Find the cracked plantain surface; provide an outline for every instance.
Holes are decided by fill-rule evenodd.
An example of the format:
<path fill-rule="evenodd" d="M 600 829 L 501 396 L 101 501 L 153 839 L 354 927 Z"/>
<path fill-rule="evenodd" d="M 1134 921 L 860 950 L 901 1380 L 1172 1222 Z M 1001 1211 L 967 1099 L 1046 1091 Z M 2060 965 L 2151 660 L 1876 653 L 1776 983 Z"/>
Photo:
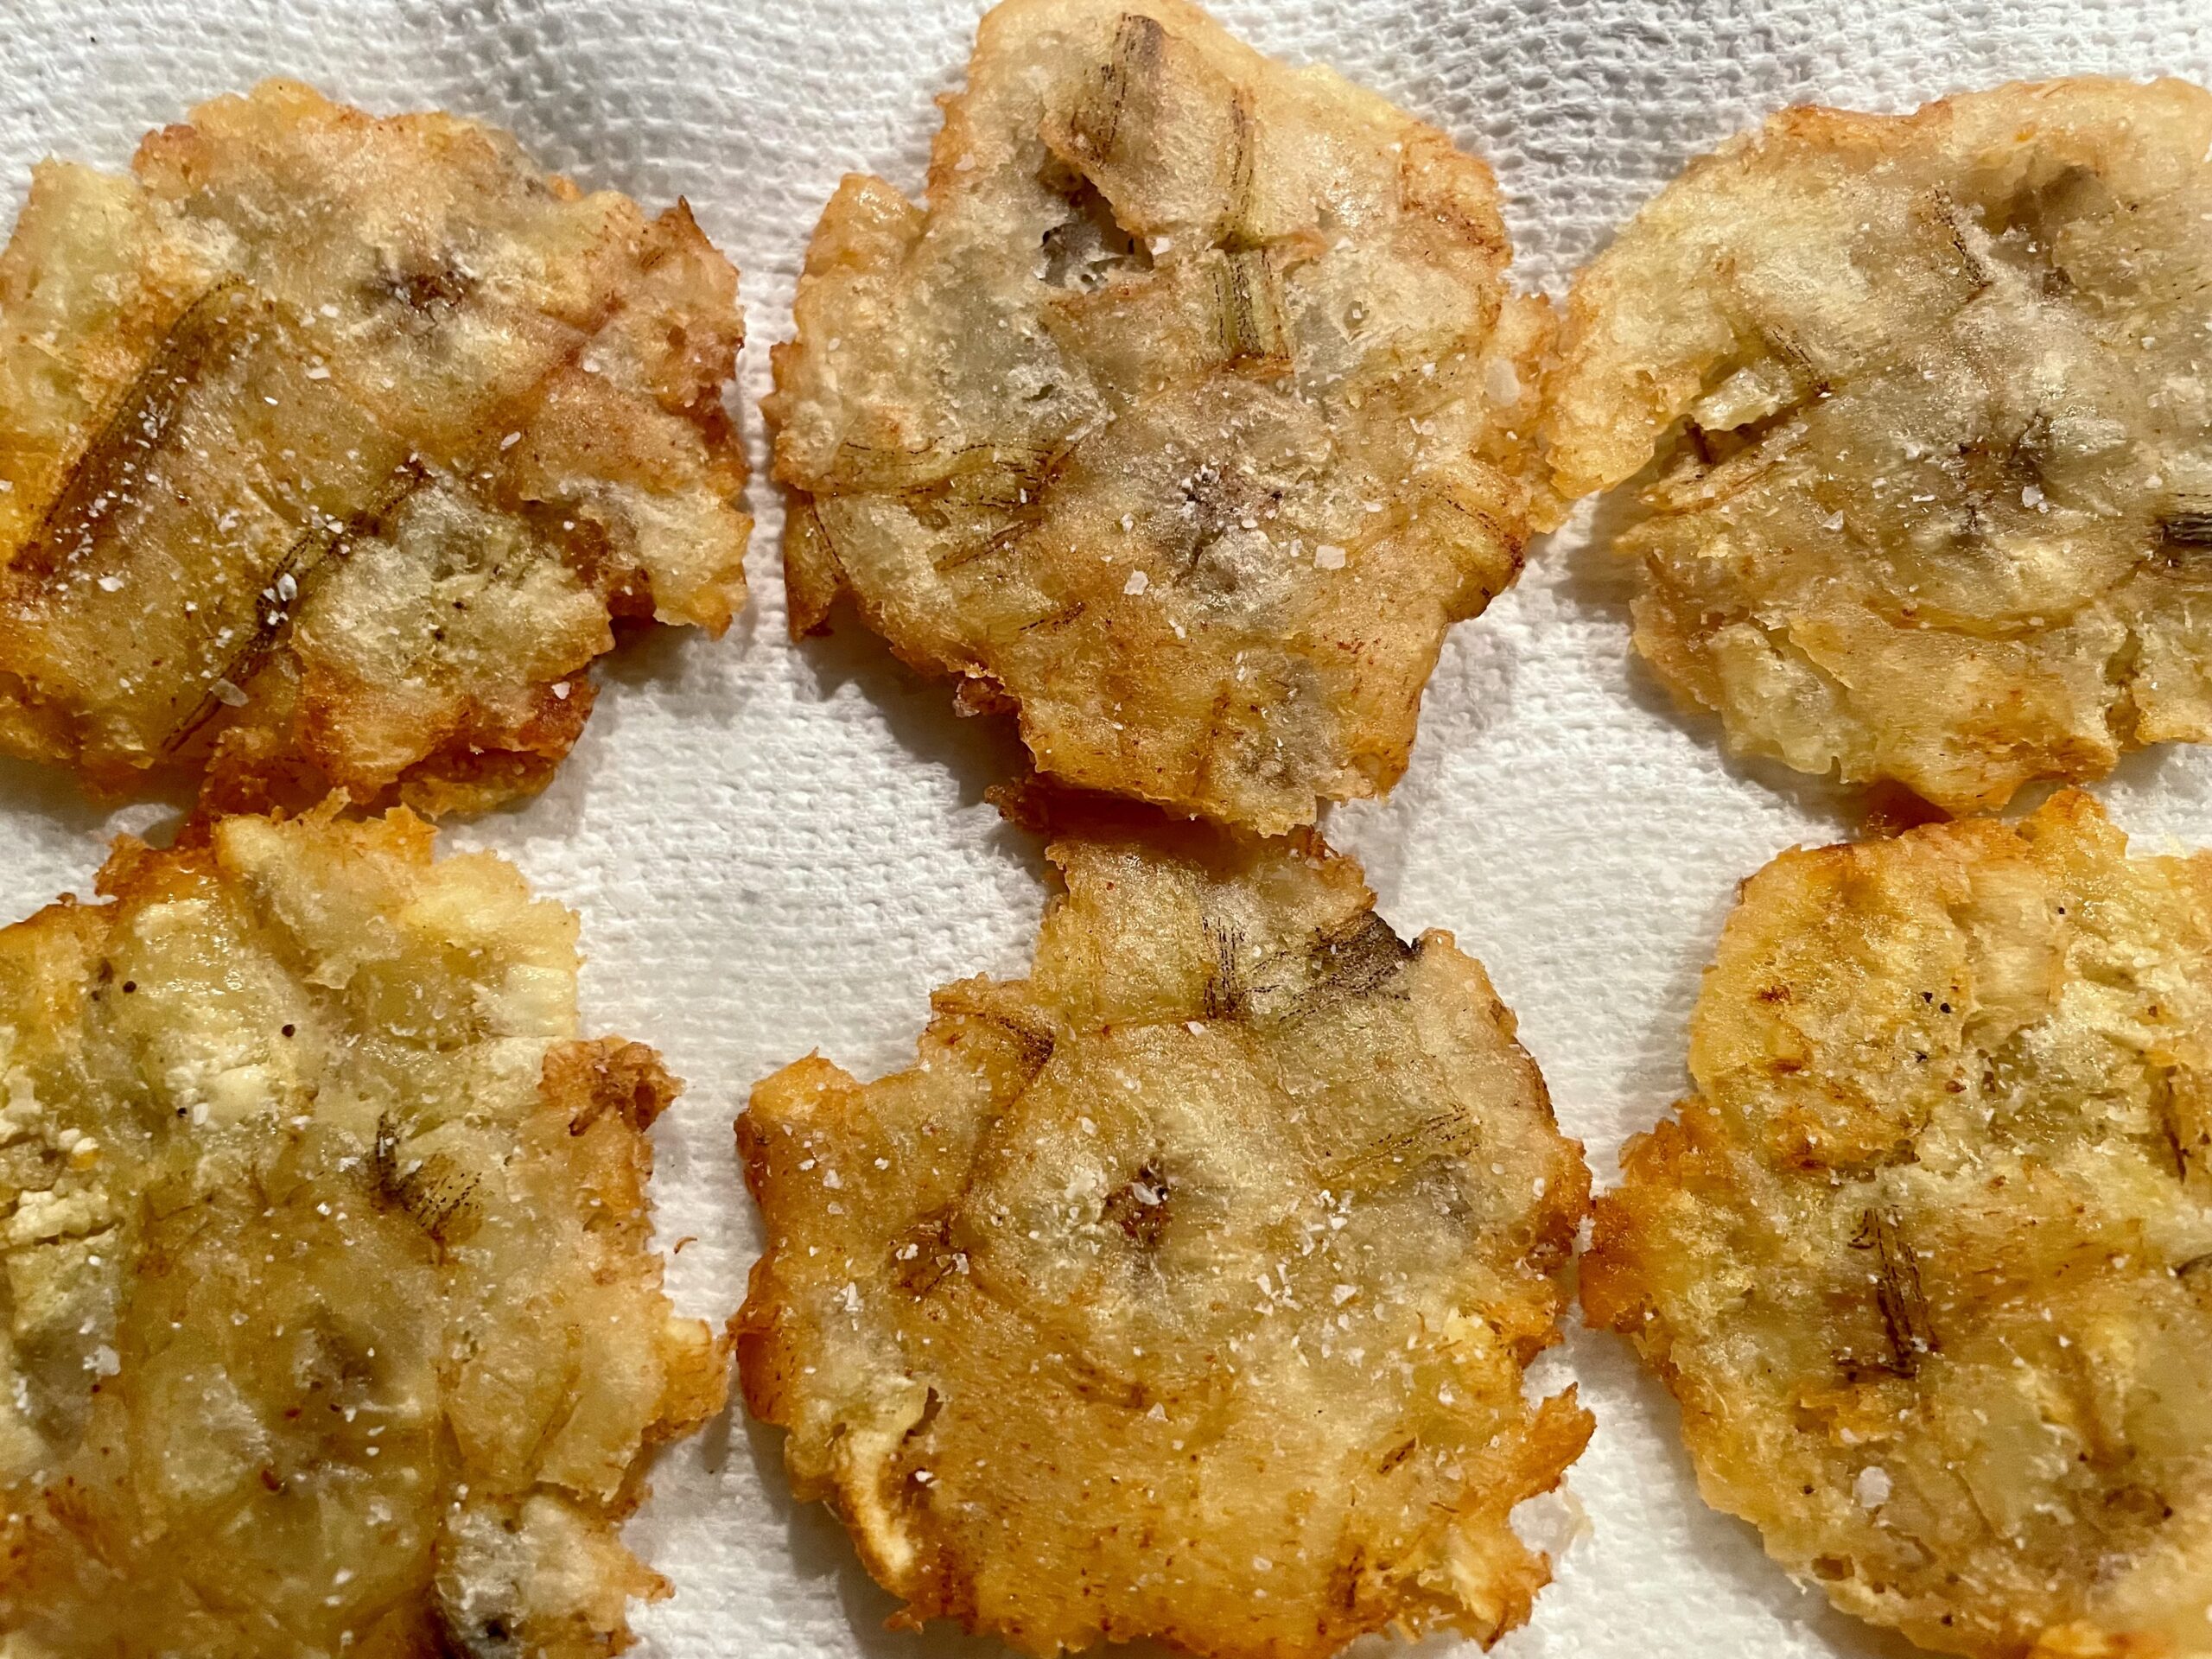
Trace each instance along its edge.
<path fill-rule="evenodd" d="M 645 1452 L 718 1411 L 727 1392 L 726 1349 L 703 1322 L 673 1318 L 649 1238 L 647 1125 L 677 1088 L 647 1047 L 577 1036 L 575 919 L 488 855 L 432 861 L 429 830 L 404 810 L 381 821 L 219 819 L 196 844 L 159 853 L 125 840 L 100 876 L 105 905 L 60 903 L 0 933 L 0 1642 L 10 1659 L 130 1659 L 187 1652 L 213 1659 L 586 1659 L 626 1647 L 626 1602 L 668 1587 L 621 1545 L 615 1529 L 639 1498 Z"/>
<path fill-rule="evenodd" d="M 1061 804 L 1048 855 L 1065 877 L 1024 981 L 968 980 L 939 991 L 913 1067 L 866 1085 L 817 1056 L 761 1083 L 737 1132 L 769 1238 L 738 1324 L 741 1374 L 753 1413 L 788 1429 L 785 1458 L 799 1495 L 833 1503 L 874 1576 L 906 1603 L 898 1624 L 945 1617 L 1039 1655 L 1148 1636 L 1213 1659 L 1319 1659 L 1365 1631 L 1452 1630 L 1486 1643 L 1524 1619 L 1550 1568 L 1507 1524 L 1516 1503 L 1554 1487 L 1591 1432 L 1573 1393 L 1524 1401 L 1523 1367 L 1557 1337 L 1560 1269 L 1588 1201 L 1580 1147 L 1557 1134 L 1542 1082 L 1480 967 L 1439 931 L 1405 945 L 1376 914 L 1357 868 L 1306 834 L 1268 844 L 1162 821 L 1147 809 Z"/>
<path fill-rule="evenodd" d="M 2081 79 L 2003 86 L 1893 118 L 1796 108 L 1690 165 L 1577 281 L 1548 386 L 1542 437 L 1557 493 L 1567 500 L 1638 477 L 1640 510 L 1616 544 L 1640 567 L 1635 645 L 1681 702 L 1718 712 L 1730 747 L 1852 782 L 1894 779 L 1953 813 L 2001 806 L 2024 782 L 2099 777 L 2135 747 L 2212 737 L 2212 366 L 2203 322 L 2212 286 L 2212 99 L 2192 85 Z"/>
<path fill-rule="evenodd" d="M 1581 1292 L 1590 1321 L 1626 1333 L 1675 1394 L 1706 1498 L 1759 1527 L 1770 1554 L 1846 1609 L 1943 1652 L 2055 1659 L 2146 1659 L 2212 1650 L 2212 854 L 2136 858 L 2088 796 L 2067 791 L 2017 825 L 1982 819 L 1918 830 L 1891 840 L 1784 854 L 1746 884 L 1692 1017 L 1689 1060 L 1697 1093 L 1625 1153 L 1624 1185 L 1600 1199 Z"/>
<path fill-rule="evenodd" d="M 794 492 L 785 567 L 794 632 L 819 632 L 839 594 L 910 664 L 959 679 L 963 709 L 1014 708 L 1037 765 L 1062 779 L 1275 833 L 1313 820 L 1319 802 L 1385 791 L 1404 770 L 1423 689 L 1449 623 L 1476 614 L 1516 575 L 1528 522 L 1523 472 L 1548 310 L 1505 289 L 1510 251 L 1491 171 L 1435 131 L 1323 68 L 1291 69 L 1255 54 L 1180 0 L 1010 0 L 983 18 L 965 90 L 947 99 L 922 207 L 874 177 L 848 176 L 817 229 L 798 295 L 796 342 L 776 347 L 775 476 Z"/>
<path fill-rule="evenodd" d="M 274 80 L 147 137 L 127 177 L 51 161 L 41 166 L 0 267 L 0 751 L 68 766 L 103 795 L 206 784 L 213 806 L 313 802 L 336 786 L 363 804 L 398 798 L 426 810 L 476 807 L 542 785 L 576 739 L 593 698 L 588 671 L 621 624 L 695 624 L 719 634 L 744 598 L 743 458 L 721 403 L 741 336 L 734 272 L 679 205 L 653 220 L 612 191 L 588 194 L 532 167 L 507 135 L 439 113 L 376 118 Z"/>

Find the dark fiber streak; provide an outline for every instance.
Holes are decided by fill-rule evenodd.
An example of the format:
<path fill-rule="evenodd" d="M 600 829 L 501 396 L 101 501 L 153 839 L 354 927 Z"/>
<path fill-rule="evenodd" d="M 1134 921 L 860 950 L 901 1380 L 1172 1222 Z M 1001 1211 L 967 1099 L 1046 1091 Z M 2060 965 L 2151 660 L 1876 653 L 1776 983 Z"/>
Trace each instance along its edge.
<path fill-rule="evenodd" d="M 162 448 L 191 390 L 239 348 L 246 326 L 264 308 L 257 293 L 237 277 L 218 283 L 185 308 L 73 465 L 34 535 L 14 562 L 12 569 L 32 579 L 48 579 L 66 564 L 79 561 L 96 543 L 105 523 L 132 498 L 126 469 Z"/>
<path fill-rule="evenodd" d="M 329 567 L 344 562 L 359 542 L 374 534 L 399 505 L 428 481 L 429 471 L 420 461 L 411 459 L 402 466 L 378 499 L 340 526 L 319 525 L 295 539 L 260 585 L 264 591 L 275 588 L 283 577 L 290 575 L 297 589 L 290 601 L 257 601 L 254 629 L 244 645 L 226 661 L 219 677 L 241 689 L 257 673 L 291 632 L 294 617 L 306 600 L 310 584 Z M 172 752 L 182 747 L 225 705 L 211 690 L 164 741 L 164 749 Z"/>
<path fill-rule="evenodd" d="M 1923 1355 L 1939 1351 L 1912 1251 L 1901 1237 L 1901 1217 L 1897 1209 L 1866 1211 L 1851 1243 L 1853 1249 L 1877 1252 L 1876 1298 L 1891 1355 L 1885 1369 L 1906 1378 L 1916 1375 Z"/>

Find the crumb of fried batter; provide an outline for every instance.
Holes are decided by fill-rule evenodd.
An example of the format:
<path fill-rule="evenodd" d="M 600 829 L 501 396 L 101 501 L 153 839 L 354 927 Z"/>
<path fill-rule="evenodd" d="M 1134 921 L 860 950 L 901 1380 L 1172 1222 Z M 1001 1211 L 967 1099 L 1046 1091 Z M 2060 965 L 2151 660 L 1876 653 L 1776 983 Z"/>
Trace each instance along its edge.
<path fill-rule="evenodd" d="M 441 113 L 375 118 L 272 80 L 147 137 L 126 176 L 54 161 L 41 164 L 0 265 L 0 751 L 71 767 L 99 795 L 204 791 L 213 810 L 310 804 L 338 787 L 365 805 L 400 798 L 426 811 L 480 807 L 543 785 L 574 742 L 592 704 L 589 664 L 613 645 L 614 624 L 648 620 L 722 631 L 744 598 L 744 457 L 721 402 L 742 336 L 734 272 L 679 204 L 653 220 L 613 191 L 588 194 L 532 166 L 508 135 Z"/>
<path fill-rule="evenodd" d="M 641 1495 L 644 1454 L 721 1408 L 728 1349 L 704 1322 L 673 1317 L 650 1243 L 648 1125 L 678 1088 L 650 1048 L 577 1032 L 575 919 L 489 855 L 433 860 L 429 830 L 402 809 L 378 822 L 234 817 L 205 822 L 170 851 L 119 842 L 93 906 L 66 900 L 0 933 L 0 1648 L 58 1659 L 143 1659 L 183 1652 L 260 1659 L 321 1654 L 594 1659 L 627 1647 L 626 1603 L 668 1591 L 616 1532 Z"/>
<path fill-rule="evenodd" d="M 1050 906 L 1027 980 L 971 979 L 938 991 L 912 1067 L 865 1085 L 817 1055 L 762 1082 L 737 1127 L 741 1154 L 769 1236 L 736 1325 L 741 1377 L 753 1413 L 787 1429 L 785 1459 L 799 1496 L 830 1501 L 909 1627 L 944 1617 L 1038 1655 L 1147 1637 L 1213 1659 L 1319 1659 L 1370 1630 L 1455 1630 L 1486 1643 L 1526 1618 L 1551 1563 L 1516 1534 L 1515 1506 L 1555 1488 L 1592 1429 L 1572 1393 L 1524 1399 L 1524 1367 L 1557 1338 L 1563 1268 L 1589 1196 L 1580 1147 L 1557 1134 L 1541 1079 L 1479 966 L 1435 931 L 1406 944 L 1376 915 L 1358 868 L 1309 833 L 1268 843 L 1165 820 L 1148 807 L 1029 793 L 1014 815 L 1046 829 L 1065 889 Z"/>
<path fill-rule="evenodd" d="M 1639 570 L 1634 645 L 1684 706 L 1717 713 L 1729 747 L 1849 783 L 1896 782 L 1951 814 L 1999 808 L 2025 783 L 2097 778 L 2140 746 L 2212 739 L 2212 387 L 2202 370 L 2202 292 L 2212 277 L 2212 94 L 2186 83 L 2081 78 L 1964 94 L 1898 117 L 1795 108 L 1692 163 L 1576 280 L 1547 385 L 1541 433 L 1556 502 L 1636 480 L 1637 514 L 1616 546 Z"/>
<path fill-rule="evenodd" d="M 1294 69 L 1258 55 L 1184 0 L 1007 0 L 983 18 L 964 90 L 946 99 L 923 207 L 874 177 L 848 177 L 817 229 L 797 296 L 797 340 L 775 349 L 775 476 L 792 492 L 785 565 L 794 634 L 821 631 L 842 595 L 904 660 L 959 681 L 962 709 L 1013 708 L 1037 766 L 1058 778 L 1275 833 L 1313 820 L 1319 803 L 1385 792 L 1405 768 L 1422 692 L 1450 623 L 1476 615 L 1516 577 L 1527 529 L 1527 468 L 1548 308 L 1506 288 L 1510 248 L 1491 171 L 1440 133 L 1323 68 Z"/>
<path fill-rule="evenodd" d="M 1846 1610 L 1945 1653 L 2049 1658 L 2203 1652 L 2212 1541 L 2212 854 L 2129 858 L 2126 839 L 2088 795 L 2066 791 L 2016 825 L 1980 818 L 1913 829 L 1890 838 L 1783 855 L 1746 883 L 1692 1017 L 1689 1060 L 1697 1093 L 1625 1152 L 1624 1185 L 1600 1198 L 1580 1286 L 1589 1322 L 1627 1335 L 1682 1405 L 1682 1427 L 1707 1500 L 1757 1524 L 1770 1554 Z"/>

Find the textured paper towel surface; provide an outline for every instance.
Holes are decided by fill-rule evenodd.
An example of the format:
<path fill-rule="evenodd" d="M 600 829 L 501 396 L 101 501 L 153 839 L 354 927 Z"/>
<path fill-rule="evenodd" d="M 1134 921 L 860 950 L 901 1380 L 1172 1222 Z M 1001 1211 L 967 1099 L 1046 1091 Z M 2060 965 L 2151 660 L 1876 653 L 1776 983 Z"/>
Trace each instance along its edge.
<path fill-rule="evenodd" d="M 671 637 L 610 664 L 595 717 L 556 785 L 533 803 L 448 831 L 452 843 L 496 847 L 583 915 L 590 1023 L 656 1044 L 691 1087 L 658 1129 L 663 1240 L 690 1236 L 672 1275 L 686 1309 L 720 1319 L 736 1305 L 757 1235 L 734 1168 L 729 1124 L 752 1081 L 815 1046 L 866 1075 L 906 1058 L 932 986 L 973 971 L 1020 972 L 1041 899 L 1037 851 L 981 802 L 1020 753 L 1003 728 L 952 718 L 943 690 L 916 683 L 861 634 L 795 649 L 783 637 L 778 503 L 756 482 L 755 607 L 721 644 Z M 812 220 L 842 171 L 866 168 L 917 189 L 939 92 L 957 81 L 976 0 L 117 0 L 95 7 L 11 0 L 0 29 L 0 184 L 10 217 L 33 160 L 48 152 L 120 166 L 138 135 L 203 98 L 282 73 L 378 110 L 438 105 L 514 129 L 541 161 L 660 207 L 680 193 L 742 270 L 752 336 L 742 389 L 757 466 L 767 344 L 787 334 L 792 282 Z M 1389 802 L 1336 812 L 1329 831 L 1361 856 L 1401 932 L 1444 925 L 1485 961 L 1603 1182 L 1624 1137 L 1662 1113 L 1682 1082 L 1683 1019 L 1736 881 L 1786 845 L 1847 834 L 1852 820 L 1833 793 L 1776 772 L 1731 766 L 1628 660 L 1618 594 L 1578 526 L 1537 547 L 1522 583 L 1453 637 L 1431 689 L 1410 772 Z M 1332 62 L 1450 131 L 1497 167 L 1527 282 L 1558 291 L 1566 276 L 1690 155 L 1783 104 L 1809 99 L 1893 110 L 1964 86 L 2078 71 L 2212 78 L 2212 9 L 2202 0 L 1224 0 L 1221 15 L 1268 51 Z M 1665 1401 L 1611 1339 L 1578 1335 L 1562 1357 L 1600 1424 L 1571 1482 L 1591 1517 L 1510 1659 L 1804 1659 L 1904 1651 L 1827 1610 L 1764 1561 L 1749 1529 L 1700 1505 Z M 639 1620 L 646 1654 L 774 1659 L 933 1659 L 1001 1653 L 994 1643 L 883 1632 L 887 1609 L 826 1514 L 791 1503 L 774 1437 L 737 1419 L 664 1457 L 632 1539 L 678 1586 Z M 0 762 L 0 918 L 88 885 L 108 836 L 162 815 L 92 809 L 60 777 Z M 2140 754 L 2099 791 L 2142 842 L 2212 842 L 2212 753 Z"/>

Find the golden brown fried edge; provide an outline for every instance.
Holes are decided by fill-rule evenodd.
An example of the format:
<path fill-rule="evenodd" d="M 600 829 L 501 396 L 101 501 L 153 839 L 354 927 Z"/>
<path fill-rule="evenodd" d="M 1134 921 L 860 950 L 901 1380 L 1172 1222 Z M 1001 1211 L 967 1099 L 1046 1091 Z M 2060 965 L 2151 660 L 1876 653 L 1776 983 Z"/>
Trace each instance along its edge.
<path fill-rule="evenodd" d="M 521 1654 L 582 1659 L 626 1648 L 626 1602 L 669 1587 L 622 1546 L 615 1529 L 642 1497 L 646 1454 L 721 1408 L 728 1350 L 702 1322 L 672 1316 L 649 1238 L 650 1125 L 678 1087 L 645 1046 L 576 1035 L 575 918 L 488 855 L 432 860 L 429 829 L 400 810 L 381 821 L 219 819 L 168 852 L 123 841 L 100 878 L 105 905 L 60 904 L 0 933 L 0 1192 L 8 1215 L 0 1275 L 0 1636 L 52 1659 L 200 1652 L 245 1659 L 339 1650 L 389 1659 Z"/>
<path fill-rule="evenodd" d="M 1384 792 L 1404 770 L 1424 687 L 1450 623 L 1477 614 L 1516 577 L 1528 528 L 1525 481 L 1548 308 L 1505 287 L 1510 248 L 1491 171 L 1436 131 L 1322 68 L 1294 70 L 1261 57 L 1180 0 L 1009 0 L 984 16 L 963 90 L 947 98 L 922 207 L 878 179 L 849 176 L 823 216 L 798 293 L 796 340 L 775 348 L 776 477 L 792 492 L 785 565 L 793 632 L 818 631 L 841 594 L 907 663 L 958 680 L 961 709 L 1014 710 L 1038 766 L 1065 779 L 1274 833 L 1313 821 L 1319 802 Z"/>
<path fill-rule="evenodd" d="M 214 809 L 311 804 L 336 786 L 365 804 L 399 798 L 427 810 L 480 807 L 543 785 L 575 741 L 593 699 L 588 668 L 623 629 L 656 621 L 722 631 L 744 597 L 744 457 L 721 402 L 741 338 L 735 275 L 680 204 L 650 222 L 629 200 L 539 172 L 505 134 L 441 113 L 373 118 L 274 80 L 147 137 L 127 177 L 56 162 L 42 164 L 0 264 L 0 751 L 67 766 L 103 795 L 206 788 Z"/>
<path fill-rule="evenodd" d="M 2127 1659 L 2205 1651 L 2204 1581 L 2212 1570 L 2212 1328 L 2205 1034 L 2212 1027 L 2212 858 L 2127 857 L 2126 840 L 2087 795 L 2067 792 L 2016 825 L 1983 819 L 1916 830 L 1895 839 L 1784 854 L 1745 885 L 1692 1018 L 1689 1063 L 1699 1092 L 1625 1152 L 1624 1185 L 1601 1198 L 1580 1283 L 1588 1322 L 1626 1334 L 1675 1396 L 1707 1501 L 1756 1523 L 1769 1553 L 1845 1609 L 1941 1651 L 2046 1659 Z"/>
<path fill-rule="evenodd" d="M 1357 868 L 1308 834 L 1268 844 L 1166 822 L 1149 809 L 1030 791 L 1014 810 L 1048 832 L 1066 887 L 1051 902 L 1029 979 L 966 981 L 938 992 L 914 1067 L 866 1085 L 816 1056 L 761 1083 L 737 1127 L 741 1156 L 768 1235 L 735 1329 L 747 1404 L 788 1431 L 785 1455 L 798 1495 L 832 1503 L 872 1573 L 906 1604 L 897 1624 L 946 1618 L 1036 1654 L 1148 1637 L 1213 1659 L 1304 1659 L 1376 1630 L 1453 1630 L 1486 1643 L 1524 1620 L 1550 1565 L 1508 1525 L 1516 1504 L 1554 1487 L 1591 1432 L 1572 1391 L 1526 1402 L 1522 1368 L 1556 1337 L 1562 1269 L 1587 1202 L 1587 1173 L 1480 968 L 1438 931 L 1405 945 L 1376 916 Z"/>

